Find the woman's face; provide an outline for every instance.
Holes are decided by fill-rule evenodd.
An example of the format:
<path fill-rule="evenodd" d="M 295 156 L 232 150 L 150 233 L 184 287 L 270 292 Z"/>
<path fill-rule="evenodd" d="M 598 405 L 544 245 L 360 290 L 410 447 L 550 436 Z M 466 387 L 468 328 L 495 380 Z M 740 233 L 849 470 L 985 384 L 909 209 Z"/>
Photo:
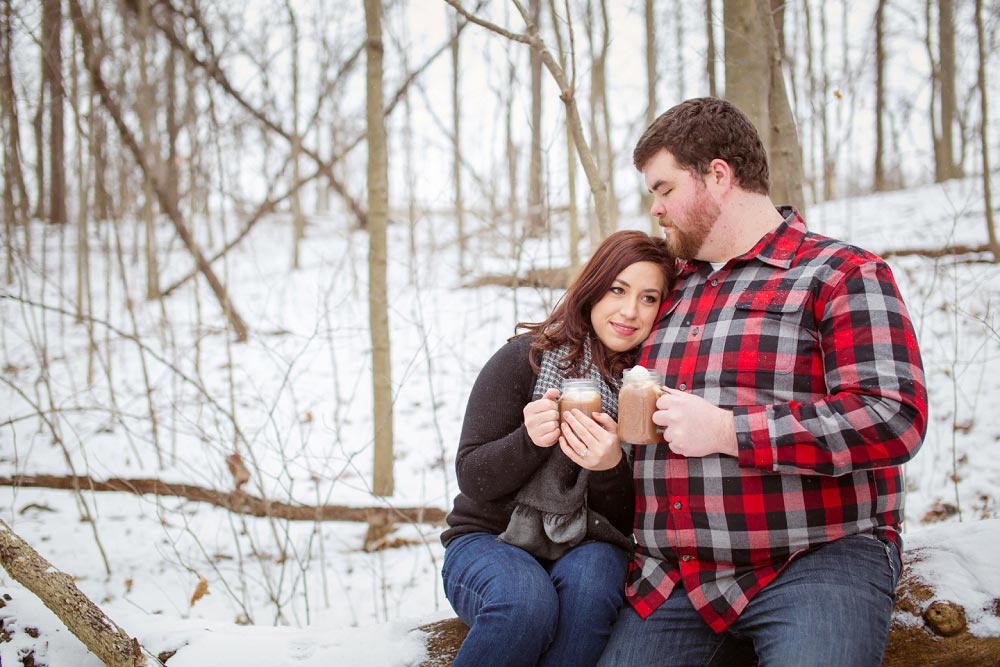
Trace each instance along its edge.
<path fill-rule="evenodd" d="M 591 324 L 598 338 L 609 351 L 624 352 L 641 344 L 650 332 L 663 297 L 664 277 L 660 266 L 653 262 L 641 261 L 630 265 L 617 275 L 605 295 L 593 304 L 591 311 Z"/>

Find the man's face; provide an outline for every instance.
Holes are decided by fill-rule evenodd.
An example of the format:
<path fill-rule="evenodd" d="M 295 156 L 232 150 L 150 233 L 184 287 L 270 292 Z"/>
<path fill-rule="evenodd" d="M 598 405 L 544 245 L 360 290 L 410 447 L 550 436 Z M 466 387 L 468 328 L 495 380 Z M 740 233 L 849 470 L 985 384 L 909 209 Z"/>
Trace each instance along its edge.
<path fill-rule="evenodd" d="M 708 193 L 704 177 L 693 175 L 690 171 L 678 167 L 672 154 L 665 150 L 661 150 L 647 162 L 643 170 L 645 184 L 653 196 L 652 215 L 658 219 L 659 225 L 663 228 L 668 248 L 678 257 L 685 259 L 703 259 L 699 255 L 721 212 L 718 204 Z"/>

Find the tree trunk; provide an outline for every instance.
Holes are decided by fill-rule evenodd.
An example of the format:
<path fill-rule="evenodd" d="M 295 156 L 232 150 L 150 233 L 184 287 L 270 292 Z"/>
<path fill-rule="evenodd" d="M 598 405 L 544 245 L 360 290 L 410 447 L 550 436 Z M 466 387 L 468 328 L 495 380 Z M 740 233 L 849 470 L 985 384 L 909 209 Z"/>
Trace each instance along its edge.
<path fill-rule="evenodd" d="M 982 173 L 984 197 L 985 215 L 990 248 L 993 254 L 994 262 L 1000 262 L 1000 243 L 998 239 L 993 214 L 992 193 L 990 181 L 991 171 L 988 135 L 988 123 L 989 115 L 988 111 L 987 78 L 987 39 L 985 34 L 982 15 L 983 5 L 982 0 L 975 0 L 975 21 L 977 33 L 978 57 L 978 83 L 980 98 L 981 121 L 980 132 L 982 163 Z"/>
<path fill-rule="evenodd" d="M 297 183 L 301 180 L 300 163 L 302 137 L 300 133 L 299 114 L 299 30 L 294 10 L 289 1 L 286 0 L 285 5 L 288 15 L 291 34 L 291 74 L 292 97 L 291 101 L 292 113 L 291 147 L 292 177 L 292 182 Z M 297 270 L 300 266 L 300 246 L 305 234 L 305 219 L 302 211 L 300 190 L 296 189 L 292 196 L 291 206 L 292 210 L 293 252 L 292 267 Z"/>
<path fill-rule="evenodd" d="M 4 139 L 2 148 L 4 165 L 3 182 L 3 209 L 6 263 L 5 268 L 5 282 L 12 285 L 14 278 L 13 268 L 15 259 L 14 248 L 14 230 L 17 215 L 14 192 L 16 156 L 17 147 L 13 137 L 16 126 L 16 118 L 13 112 L 15 108 L 15 101 L 12 94 L 11 47 L 13 32 L 11 24 L 12 16 L 11 0 L 4 0 L 0 26 L 0 87 L 0 128 L 3 132 Z"/>
<path fill-rule="evenodd" d="M 0 105 L 5 140 L 3 147 L 5 157 L 4 188 L 10 188 L 11 196 L 11 215 L 13 224 L 25 224 L 29 216 L 29 202 L 22 167 L 19 119 L 17 111 L 11 56 L 14 33 L 12 0 L 3 0 L 3 11 L 0 17 L 0 41 L 2 41 L 2 61 L 0 65 Z"/>
<path fill-rule="evenodd" d="M 765 148 L 770 156 L 769 136 L 766 130 L 770 125 L 768 94 L 770 86 L 769 43 L 757 10 L 757 3 L 764 0 L 723 0 L 724 24 L 725 98 L 737 106 L 748 116 L 760 133 Z M 772 188 L 774 178 L 772 169 Z"/>
<path fill-rule="evenodd" d="M 685 73 L 686 69 L 684 39 L 686 32 L 686 28 L 684 18 L 684 3 L 678 3 L 675 8 L 671 13 L 674 20 L 674 40 L 673 49 L 676 60 L 677 99 L 682 100 L 687 99 L 685 80 Z"/>
<path fill-rule="evenodd" d="M 542 86 L 541 71 L 542 67 L 541 54 L 532 48 L 529 57 L 529 64 L 531 79 L 531 135 L 529 164 L 528 223 L 528 235 L 534 237 L 541 236 L 545 227 L 545 218 L 543 213 L 542 160 Z M 541 12 L 541 0 L 530 0 L 529 7 L 530 20 L 537 28 L 540 24 Z"/>
<path fill-rule="evenodd" d="M 717 96 L 716 62 L 717 56 L 716 51 L 713 18 L 713 0 L 705 0 L 705 18 L 707 43 L 706 56 L 706 69 L 709 92 L 709 96 L 713 97 Z"/>
<path fill-rule="evenodd" d="M 177 146 L 180 130 L 177 111 L 178 107 L 177 80 L 177 53 L 172 49 L 168 49 L 166 56 L 165 76 L 166 86 L 165 116 L 167 145 L 166 147 L 165 166 L 168 196 L 179 209 L 179 169 L 178 164 L 179 158 Z"/>
<path fill-rule="evenodd" d="M 11 577 L 37 596 L 93 654 L 110 667 L 145 667 L 151 665 L 163 665 L 157 659 L 142 649 L 137 640 L 130 636 L 77 588 L 71 575 L 58 570 L 19 537 L 4 521 L 0 519 L 0 561 Z"/>
<path fill-rule="evenodd" d="M 724 5 L 726 80 L 726 98 L 745 112 L 758 130 L 769 158 L 771 181 L 771 197 L 777 203 L 794 205 L 803 211 L 801 155 L 793 117 L 784 83 L 777 33 L 772 19 L 768 0 L 745 2 L 741 0 L 725 0 Z"/>
<path fill-rule="evenodd" d="M 89 214 L 88 171 L 82 137 L 75 141 L 77 205 L 76 225 L 77 231 L 76 258 L 76 313 L 75 322 L 80 325 L 88 318 L 91 301 L 90 278 Z M 83 127 L 81 112 L 84 107 L 84 97 L 89 104 L 93 102 L 89 92 L 81 93 L 80 77 L 77 54 L 75 48 L 71 48 L 72 97 L 74 109 L 77 115 L 77 127 Z M 92 105 L 89 110 L 92 116 L 94 109 Z M 77 44 L 75 38 L 70 44 Z"/>
<path fill-rule="evenodd" d="M 46 79 L 49 92 L 49 118 L 50 122 L 49 141 L 49 221 L 64 225 L 67 221 L 65 171 L 64 122 L 64 99 L 62 69 L 61 28 L 62 19 L 61 0 L 45 0 L 44 8 L 45 20 L 46 67 L 47 71 Z"/>
<path fill-rule="evenodd" d="M 35 154 L 36 161 L 34 166 L 36 195 L 34 217 L 40 219 L 46 219 L 45 160 L 45 148 L 44 121 L 48 87 L 47 83 L 49 74 L 47 59 L 49 47 L 47 41 L 50 37 L 50 32 L 48 24 L 50 10 L 49 6 L 53 0 L 43 0 L 42 41 L 40 56 L 40 84 L 38 90 L 38 104 L 32 120 Z"/>
<path fill-rule="evenodd" d="M 91 113 L 89 118 L 91 131 L 91 139 L 90 143 L 94 177 L 94 195 L 93 210 L 94 218 L 99 221 L 107 220 L 110 216 L 110 196 L 107 185 L 107 153 L 106 145 L 108 134 L 106 121 L 99 107 L 100 97 L 91 80 L 89 84 Z M 92 14 L 98 16 L 98 0 L 93 0 Z"/>
<path fill-rule="evenodd" d="M 768 104 L 770 124 L 765 129 L 769 137 L 769 162 L 771 178 L 771 196 L 774 201 L 783 204 L 792 204 L 805 216 L 805 203 L 802 186 L 803 176 L 801 147 L 796 129 L 795 119 L 790 103 L 790 96 L 786 90 L 776 26 L 771 19 L 767 4 L 759 0 L 760 20 L 764 26 L 770 43 L 769 64 L 770 79 Z"/>
<path fill-rule="evenodd" d="M 365 0 L 367 75 L 366 105 L 368 156 L 367 175 L 369 247 L 369 309 L 372 349 L 374 456 L 373 493 L 378 496 L 390 496 L 394 493 L 392 395 L 387 283 L 387 254 L 388 182 L 386 132 L 383 113 L 383 53 L 381 0 Z"/>
<path fill-rule="evenodd" d="M 876 69 L 875 86 L 875 151 L 873 173 L 873 187 L 875 191 L 883 191 L 889 189 L 885 169 L 885 134 L 884 125 L 885 103 L 885 44 L 884 17 L 886 5 L 886 0 L 878 0 L 875 17 L 875 65 Z"/>
<path fill-rule="evenodd" d="M 505 134 L 506 142 L 505 153 L 507 161 L 508 199 L 508 214 L 512 224 L 511 237 L 517 237 L 513 230 L 520 215 L 520 206 L 518 182 L 518 147 L 514 137 L 513 108 L 514 96 L 517 80 L 515 63 L 512 58 L 508 64 L 507 91 L 505 97 Z"/>
<path fill-rule="evenodd" d="M 599 61 L 599 81 L 605 152 L 605 182 L 607 190 L 607 214 L 606 223 L 601 228 L 601 239 L 605 238 L 616 230 L 618 217 L 618 205 L 615 184 L 615 152 L 611 129 L 612 125 L 608 101 L 607 82 L 607 61 L 611 38 L 611 28 L 607 5 L 607 0 L 600 0 L 602 31 L 603 36 Z M 598 239 L 594 239 L 592 247 L 596 248 Z"/>
<path fill-rule="evenodd" d="M 569 263 L 570 269 L 573 273 L 580 264 L 579 246 L 580 242 L 580 234 L 577 203 L 576 198 L 576 157 L 571 127 L 566 123 L 567 188 L 568 192 L 568 229 Z M 571 54 L 567 54 L 557 20 L 553 20 L 554 33 L 557 41 L 560 65 L 563 71 L 567 71 L 569 63 L 568 59 Z M 556 5 L 556 0 L 549 0 L 549 10 L 552 17 L 558 16 Z M 567 16 L 565 21 L 569 23 L 571 17 Z"/>
<path fill-rule="evenodd" d="M 645 117 L 645 126 L 649 127 L 657 117 L 658 107 L 656 88 L 657 78 L 656 17 L 654 0 L 645 0 L 644 5 L 645 33 L 645 47 L 647 102 Z M 640 181 L 639 187 L 640 197 L 640 213 L 649 217 L 649 229 L 651 235 L 656 235 L 658 231 L 658 224 L 655 218 L 650 215 L 652 204 L 652 197 Z M 710 4 L 711 0 L 706 0 Z"/>
<path fill-rule="evenodd" d="M 831 152 L 829 133 L 830 116 L 827 101 L 830 93 L 829 74 L 827 63 L 828 47 L 828 41 L 826 17 L 826 2 L 819 2 L 820 20 L 820 68 L 822 72 L 821 101 L 821 141 L 823 184 L 823 201 L 830 201 L 834 196 L 834 178 L 835 174 L 834 165 L 834 157 Z"/>
<path fill-rule="evenodd" d="M 949 179 L 962 176 L 960 164 L 956 164 L 954 142 L 957 108 L 956 99 L 956 64 L 954 14 L 954 0 L 938 0 L 938 9 L 939 78 L 940 106 L 940 153 L 935 153 L 935 177 L 938 182 Z"/>
<path fill-rule="evenodd" d="M 159 171 L 158 152 L 154 150 L 153 121 L 154 109 L 156 105 L 155 94 L 149 80 L 149 63 L 148 52 L 150 40 L 150 10 L 148 1 L 140 0 L 138 33 L 140 85 L 138 113 L 142 138 L 141 148 L 145 164 L 155 171 Z M 155 224 L 154 200 L 155 196 L 152 182 L 153 174 L 149 171 L 143 171 L 143 204 L 140 215 L 145 232 L 146 288 L 146 299 L 155 300 L 160 298 L 159 273 Z"/>
<path fill-rule="evenodd" d="M 467 274 L 466 257 L 466 244 L 465 215 L 462 186 L 461 159 L 461 107 L 460 102 L 461 96 L 459 22 L 457 16 L 452 16 L 453 21 L 451 27 L 453 34 L 451 45 L 451 83 L 452 137 L 452 175 L 453 183 L 459 270 L 459 276 L 464 278 Z"/>

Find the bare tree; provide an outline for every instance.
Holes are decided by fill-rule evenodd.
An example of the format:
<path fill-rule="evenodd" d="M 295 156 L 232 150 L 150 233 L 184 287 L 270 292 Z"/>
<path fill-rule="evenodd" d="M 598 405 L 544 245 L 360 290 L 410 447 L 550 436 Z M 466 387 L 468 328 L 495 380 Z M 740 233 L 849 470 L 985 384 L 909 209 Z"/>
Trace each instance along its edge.
<path fill-rule="evenodd" d="M 452 174 L 454 193 L 454 201 L 459 255 L 458 259 L 459 267 L 459 275 L 464 277 L 467 273 L 466 260 L 466 240 L 465 217 L 462 184 L 461 123 L 460 91 L 461 87 L 460 68 L 460 46 L 459 19 L 456 15 L 451 17 L 451 29 L 454 35 L 451 44 L 451 53 L 452 61 L 451 76 L 452 138 Z"/>
<path fill-rule="evenodd" d="M 55 223 L 63 224 L 67 223 L 64 121 L 64 101 L 65 97 L 62 70 L 62 60 L 61 37 L 62 15 L 61 0 L 46 0 L 44 5 L 45 13 L 47 83 L 49 90 L 49 118 L 50 122 L 49 141 L 49 219 Z"/>
<path fill-rule="evenodd" d="M 556 61 L 539 35 L 537 25 L 531 22 L 529 14 L 519 0 L 511 0 L 527 25 L 527 32 L 523 34 L 514 33 L 472 14 L 463 7 L 459 0 L 444 0 L 471 22 L 481 26 L 510 40 L 523 43 L 538 51 L 541 56 L 543 64 L 553 77 L 560 91 L 560 98 L 566 107 L 568 124 L 572 131 L 576 148 L 594 198 L 596 216 L 601 225 L 606 226 L 608 218 L 607 188 L 602 179 L 599 170 L 583 133 L 583 127 L 575 99 L 575 90 L 565 72 Z"/>
<path fill-rule="evenodd" d="M 6 264 L 5 275 L 7 283 L 12 283 L 15 257 L 14 240 L 14 230 L 18 222 L 19 213 L 22 221 L 27 220 L 27 201 L 19 154 L 19 127 L 14 93 L 11 57 L 13 35 L 12 20 L 13 16 L 11 0 L 4 0 L 2 16 L 0 14 L 0 50 L 2 57 L 0 64 L 0 127 L 3 131 L 3 154 L 4 162 L 3 185 L 3 207 L 5 238 Z"/>
<path fill-rule="evenodd" d="M 975 20 L 977 35 L 978 57 L 978 79 L 981 119 L 980 132 L 982 163 L 982 171 L 985 213 L 990 249 L 994 258 L 994 262 L 1000 262 L 1000 247 L 993 217 L 992 194 L 990 180 L 991 172 L 989 152 L 988 129 L 989 110 L 987 88 L 987 63 L 988 53 L 982 15 L 983 11 L 983 0 L 975 0 Z"/>
<path fill-rule="evenodd" d="M 650 126 L 656 118 L 658 107 L 656 85 L 658 77 L 657 68 L 656 23 L 655 5 L 653 0 L 645 0 L 644 5 L 645 45 L 647 100 L 645 119 L 646 127 Z M 640 212 L 648 215 L 652 205 L 652 196 L 640 185 Z M 658 225 L 654 217 L 649 216 L 650 234 L 656 234 Z M 710 0 L 707 1 L 710 6 Z"/>
<path fill-rule="evenodd" d="M 298 183 L 301 179 L 300 164 L 302 137 L 300 132 L 299 119 L 300 58 L 299 53 L 300 46 L 299 29 L 294 9 L 289 0 L 285 0 L 285 6 L 288 16 L 292 42 L 291 47 L 291 74 L 292 97 L 291 101 L 292 111 L 291 147 L 292 183 Z M 296 269 L 300 267 L 300 245 L 305 233 L 305 219 L 302 211 L 300 191 L 293 192 L 291 204 L 293 223 L 293 251 L 292 266 Z"/>
<path fill-rule="evenodd" d="M 542 235 L 545 225 L 542 196 L 543 191 L 542 178 L 543 167 L 542 162 L 542 65 L 540 52 L 532 49 L 529 55 L 529 63 L 531 79 L 531 135 L 529 161 L 528 196 L 528 235 L 533 236 Z M 541 0 L 529 0 L 529 20 L 538 29 L 541 17 Z"/>
<path fill-rule="evenodd" d="M 887 0 L 878 0 L 875 16 L 875 66 L 876 70 L 875 85 L 875 139 L 874 172 L 873 190 L 881 191 L 889 189 L 885 168 L 885 159 L 886 147 L 884 123 L 885 111 L 885 74 L 886 64 L 884 20 Z"/>
<path fill-rule="evenodd" d="M 109 90 L 101 73 L 101 58 L 95 51 L 92 31 L 84 14 L 79 0 L 69 0 L 72 19 L 80 38 L 86 65 L 93 85 L 100 97 L 103 105 L 112 118 L 124 143 L 144 174 L 153 174 L 153 186 L 160 205 L 165 211 L 182 241 L 194 259 L 199 270 L 206 279 L 234 330 L 238 341 L 246 341 L 249 333 L 248 328 L 233 306 L 227 292 L 198 246 L 183 220 L 177 207 L 167 196 L 166 189 L 146 159 L 142 149 L 134 134 L 125 123 L 118 103 Z"/>
<path fill-rule="evenodd" d="M 709 91 L 709 95 L 713 97 L 717 96 L 716 67 L 716 59 L 717 59 L 715 42 L 713 10 L 712 8 L 713 0 L 705 0 L 705 18 L 707 45 L 706 52 L 706 69 Z"/>
<path fill-rule="evenodd" d="M 803 209 L 801 154 L 794 120 L 784 82 L 779 43 L 768 0 L 754 0 L 750 3 L 739 0 L 724 0 L 726 84 L 726 98 L 742 109 L 758 129 L 768 154 L 771 168 L 771 195 L 774 200 Z"/>
<path fill-rule="evenodd" d="M 138 2 L 138 37 L 140 84 L 138 111 L 141 136 L 141 149 L 144 155 L 144 162 L 155 170 L 159 169 L 159 159 L 158 152 L 154 150 L 153 120 L 156 97 L 149 75 L 149 50 L 151 39 L 150 7 L 148 2 Z M 143 172 L 143 204 L 140 215 L 145 232 L 146 288 L 146 298 L 150 300 L 160 299 L 161 294 L 159 282 L 158 248 L 155 225 L 154 192 L 151 172 Z"/>
<path fill-rule="evenodd" d="M 936 73 L 937 87 L 940 97 L 940 123 L 938 124 L 939 136 L 934 137 L 935 169 L 935 178 L 937 182 L 962 176 L 961 165 L 955 161 L 954 135 L 957 123 L 955 30 L 954 21 L 954 0 L 938 0 L 938 47 L 940 56 Z"/>
<path fill-rule="evenodd" d="M 374 437 L 374 466 L 373 493 L 379 496 L 390 496 L 394 493 L 392 395 L 387 293 L 387 249 L 386 230 L 388 214 L 388 181 L 386 131 L 383 115 L 383 63 L 382 14 L 381 0 L 365 0 L 367 76 L 366 103 L 368 158 L 367 175 L 369 250 L 369 313 L 372 347 L 373 415 Z"/>
<path fill-rule="evenodd" d="M 571 271 L 575 270 L 580 264 L 580 255 L 579 251 L 580 233 L 578 210 L 576 198 L 576 153 L 570 123 L 566 123 L 567 188 L 568 192 L 568 216 L 569 262 Z M 567 53 L 557 18 L 558 14 L 556 10 L 555 0 L 549 0 L 550 13 L 553 18 L 553 26 L 560 58 L 560 66 L 565 73 L 569 67 L 573 67 L 572 74 L 575 80 L 575 55 L 572 51 Z M 568 5 L 565 19 L 569 32 L 568 41 L 573 44 L 573 35 L 571 17 L 568 13 Z"/>

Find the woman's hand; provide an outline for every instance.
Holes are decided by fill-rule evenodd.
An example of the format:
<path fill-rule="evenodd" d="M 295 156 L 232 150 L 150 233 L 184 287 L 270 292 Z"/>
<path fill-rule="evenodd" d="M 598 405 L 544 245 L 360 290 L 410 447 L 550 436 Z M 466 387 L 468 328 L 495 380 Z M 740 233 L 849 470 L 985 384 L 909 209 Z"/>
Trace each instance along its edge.
<path fill-rule="evenodd" d="M 623 456 L 615 420 L 605 413 L 593 413 L 593 417 L 585 415 L 581 410 L 575 408 L 563 414 L 563 421 L 559 440 L 562 451 L 573 461 L 584 468 L 596 471 L 607 470 L 616 467 Z"/>
<path fill-rule="evenodd" d="M 559 389 L 551 388 L 540 399 L 530 402 L 523 409 L 524 423 L 530 438 L 536 446 L 547 448 L 553 446 L 559 439 L 559 410 L 556 402 L 560 393 Z"/>

